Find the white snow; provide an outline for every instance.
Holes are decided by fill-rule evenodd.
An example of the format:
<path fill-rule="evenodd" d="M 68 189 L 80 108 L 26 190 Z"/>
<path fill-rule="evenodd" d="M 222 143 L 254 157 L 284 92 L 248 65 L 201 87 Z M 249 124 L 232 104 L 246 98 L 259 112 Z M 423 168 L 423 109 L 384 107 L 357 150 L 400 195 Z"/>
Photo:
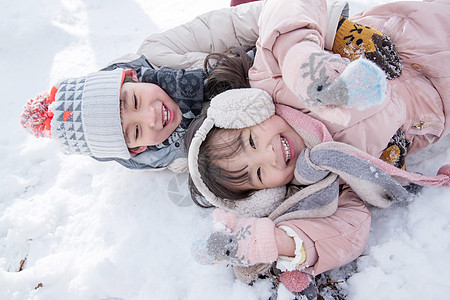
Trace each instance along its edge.
<path fill-rule="evenodd" d="M 0 65 L 4 68 L 0 75 L 1 102 L 0 119 L 2 131 L 0 138 L 0 299 L 262 299 L 270 297 L 270 284 L 265 280 L 250 287 L 235 280 L 231 269 L 224 266 L 202 266 L 194 261 L 189 250 L 194 233 L 210 224 L 208 213 L 190 204 L 185 175 L 128 170 L 115 163 L 100 163 L 88 157 L 64 155 L 55 142 L 45 139 L 36 139 L 20 127 L 19 118 L 24 102 L 47 89 L 59 79 L 84 75 L 105 66 L 108 62 L 124 54 L 135 51 L 147 35 L 181 24 L 204 12 L 230 5 L 228 0 L 212 0 L 121 1 L 117 0 L 85 1 L 80 0 L 12 1 L 0 0 Z M 450 188 L 426 188 L 417 199 L 405 206 L 398 206 L 383 210 L 373 209 L 373 226 L 366 253 L 357 261 L 358 271 L 342 286 L 351 299 L 448 299 L 450 270 Z M 410 169 L 429 175 L 435 174 L 440 165 L 450 162 L 450 139 L 448 138 L 426 153 L 416 156 L 408 162 Z M 386 1 L 351 2 L 351 13 Z M 279 292 L 279 299 L 290 299 L 290 293 L 285 290 Z M 23 259 L 23 271 L 17 272 Z"/>

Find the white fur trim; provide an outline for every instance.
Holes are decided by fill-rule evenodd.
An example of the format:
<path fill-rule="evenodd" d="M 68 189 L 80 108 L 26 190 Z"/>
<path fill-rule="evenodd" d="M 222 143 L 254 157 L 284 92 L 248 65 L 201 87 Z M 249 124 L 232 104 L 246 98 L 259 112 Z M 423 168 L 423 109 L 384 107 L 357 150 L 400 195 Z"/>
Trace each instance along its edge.
<path fill-rule="evenodd" d="M 296 246 L 294 254 L 295 254 L 295 257 L 279 256 L 278 260 L 277 261 L 276 267 L 283 272 L 288 271 L 292 271 L 298 269 L 301 263 L 303 256 L 301 252 L 302 244 L 303 246 L 303 241 L 295 231 L 289 227 L 285 226 L 281 226 L 277 227 L 285 231 L 288 236 L 293 238 Z"/>
<path fill-rule="evenodd" d="M 286 193 L 286 186 L 282 186 L 280 187 L 260 190 L 255 192 L 254 194 L 246 199 L 237 201 L 233 201 L 235 205 L 234 209 L 233 209 L 235 213 L 242 217 L 266 217 L 272 212 L 284 201 Z"/>
<path fill-rule="evenodd" d="M 192 180 L 198 190 L 205 198 L 209 202 L 214 205 L 214 204 L 218 198 L 212 193 L 204 183 L 199 172 L 198 167 L 198 156 L 200 149 L 201 143 L 205 140 L 208 133 L 214 126 L 214 120 L 208 117 L 204 121 L 200 127 L 195 134 L 190 146 L 188 156 L 188 165 Z"/>
<path fill-rule="evenodd" d="M 269 118 L 275 114 L 275 106 L 271 97 L 268 93 L 263 90 L 254 88 L 249 88 L 245 89 L 236 89 L 226 91 L 216 96 L 211 100 L 211 104 L 206 115 L 215 120 L 215 126 L 228 129 L 236 129 L 247 128 L 258 124 Z"/>

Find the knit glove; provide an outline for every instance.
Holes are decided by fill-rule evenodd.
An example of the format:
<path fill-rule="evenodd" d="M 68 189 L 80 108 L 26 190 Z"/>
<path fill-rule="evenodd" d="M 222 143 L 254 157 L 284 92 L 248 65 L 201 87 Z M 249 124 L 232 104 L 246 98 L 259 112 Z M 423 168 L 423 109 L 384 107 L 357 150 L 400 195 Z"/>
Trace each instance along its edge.
<path fill-rule="evenodd" d="M 339 54 L 344 57 L 354 60 L 362 56 L 376 63 L 385 73 L 388 79 L 393 79 L 399 77 L 402 71 L 402 65 L 399 56 L 389 38 L 373 28 L 355 23 L 342 17 L 340 18 L 332 50 L 335 53 Z"/>
<path fill-rule="evenodd" d="M 317 299 L 318 293 L 318 289 L 314 277 L 298 270 L 290 271 L 283 272 L 280 276 L 280 280 L 286 288 L 292 292 L 305 296 L 308 300 L 313 299 Z"/>
<path fill-rule="evenodd" d="M 394 136 L 390 140 L 390 141 L 380 157 L 380 159 L 401 169 L 405 170 L 405 164 L 407 152 L 411 145 L 411 141 L 407 140 L 404 132 L 399 128 Z"/>
<path fill-rule="evenodd" d="M 249 266 L 261 263 L 270 263 L 275 261 L 278 256 L 278 252 L 276 244 L 274 231 L 275 225 L 269 218 L 239 218 L 234 213 L 228 212 L 222 209 L 216 209 L 213 213 L 213 217 L 216 223 L 215 226 L 216 230 L 205 237 L 194 242 L 192 249 L 195 259 L 202 264 L 231 264 L 237 266 Z"/>
<path fill-rule="evenodd" d="M 386 81 L 383 71 L 371 61 L 362 58 L 348 63 L 342 73 L 330 74 L 334 69 L 338 70 L 339 64 L 334 56 L 330 56 L 328 53 L 322 52 L 309 61 L 311 62 L 303 65 L 301 71 L 303 75 L 299 79 L 300 83 L 298 93 L 300 97 L 309 107 L 328 105 L 332 105 L 363 110 L 380 103 L 385 99 Z"/>

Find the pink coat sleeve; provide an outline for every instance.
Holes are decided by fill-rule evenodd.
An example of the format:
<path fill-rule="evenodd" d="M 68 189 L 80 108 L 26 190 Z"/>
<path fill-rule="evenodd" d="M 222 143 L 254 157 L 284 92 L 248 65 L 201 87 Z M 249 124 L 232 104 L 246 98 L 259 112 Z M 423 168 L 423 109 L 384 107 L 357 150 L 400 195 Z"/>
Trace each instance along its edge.
<path fill-rule="evenodd" d="M 307 255 L 306 266 L 306 272 L 316 275 L 331 269 L 342 266 L 354 260 L 364 251 L 369 234 L 371 217 L 369 211 L 363 202 L 350 188 L 346 186 L 339 197 L 338 210 L 332 215 L 325 218 L 300 219 L 281 222 L 277 226 L 283 225 L 292 228 L 300 237 L 303 241 L 305 246 Z"/>
<path fill-rule="evenodd" d="M 266 0 L 264 4 L 259 21 L 259 38 L 257 42 L 258 54 L 262 60 L 267 70 L 271 76 L 277 76 L 281 75 L 281 68 L 287 50 L 300 41 L 306 36 L 310 34 L 316 35 L 322 48 L 324 44 L 324 31 L 327 25 L 327 8 L 325 0 Z M 273 48 L 276 44 L 278 48 L 278 52 Z"/>

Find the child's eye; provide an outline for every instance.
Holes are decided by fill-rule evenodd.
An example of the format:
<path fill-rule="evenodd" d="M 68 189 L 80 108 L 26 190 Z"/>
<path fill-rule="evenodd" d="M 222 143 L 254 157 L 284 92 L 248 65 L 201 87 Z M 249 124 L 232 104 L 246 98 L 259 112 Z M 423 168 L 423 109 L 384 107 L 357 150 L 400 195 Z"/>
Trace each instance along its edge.
<path fill-rule="evenodd" d="M 258 168 L 257 171 L 257 176 L 260 182 L 262 183 L 261 172 L 261 168 Z"/>
<path fill-rule="evenodd" d="M 251 133 L 249 137 L 249 142 L 250 146 L 254 149 L 256 149 L 255 144 L 251 135 Z"/>
<path fill-rule="evenodd" d="M 134 96 L 134 104 L 136 110 L 138 105 L 136 96 Z"/>

